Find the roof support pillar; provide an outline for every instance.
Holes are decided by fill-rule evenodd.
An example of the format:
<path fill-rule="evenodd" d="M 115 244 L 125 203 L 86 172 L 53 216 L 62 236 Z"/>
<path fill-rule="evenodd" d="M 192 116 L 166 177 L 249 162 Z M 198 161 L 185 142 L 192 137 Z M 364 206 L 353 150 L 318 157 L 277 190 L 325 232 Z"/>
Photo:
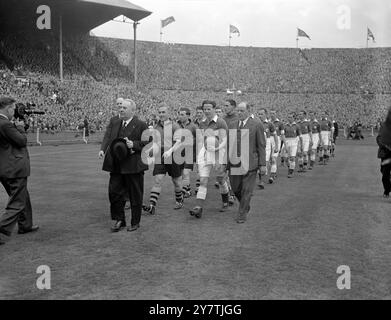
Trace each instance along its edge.
<path fill-rule="evenodd" d="M 137 25 L 140 23 L 136 21 L 133 24 L 134 37 L 133 48 L 133 55 L 134 73 L 134 85 L 137 89 L 137 56 L 136 51 L 137 33 Z"/>
<path fill-rule="evenodd" d="M 59 20 L 59 46 L 60 50 L 59 55 L 60 81 L 63 82 L 63 28 L 62 17 L 62 13 L 60 13 Z"/>

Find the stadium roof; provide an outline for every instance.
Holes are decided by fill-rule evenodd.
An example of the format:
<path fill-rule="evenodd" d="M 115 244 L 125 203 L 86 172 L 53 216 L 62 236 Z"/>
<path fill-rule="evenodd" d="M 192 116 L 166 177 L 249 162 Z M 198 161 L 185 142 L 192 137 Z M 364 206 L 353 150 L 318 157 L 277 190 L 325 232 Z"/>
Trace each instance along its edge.
<path fill-rule="evenodd" d="M 106 22 L 111 20 L 116 17 L 123 15 L 134 21 L 139 21 L 153 13 L 141 7 L 124 0 L 47 0 L 43 3 L 42 0 L 0 0 L 0 28 L 9 31 L 19 32 L 36 30 L 36 22 L 39 15 L 36 10 L 40 5 L 44 4 L 49 6 L 51 10 L 52 24 L 52 29 L 56 30 L 59 26 L 59 17 L 62 13 L 64 33 L 85 33 Z"/>

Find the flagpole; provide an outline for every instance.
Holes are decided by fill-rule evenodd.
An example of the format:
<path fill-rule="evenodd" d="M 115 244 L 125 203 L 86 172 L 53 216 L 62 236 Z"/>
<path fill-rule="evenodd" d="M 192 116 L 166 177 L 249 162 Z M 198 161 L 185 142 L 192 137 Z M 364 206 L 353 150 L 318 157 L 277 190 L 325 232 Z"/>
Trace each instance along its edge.
<path fill-rule="evenodd" d="M 230 48 L 231 40 L 231 28 L 229 25 L 229 46 Z"/>
<path fill-rule="evenodd" d="M 368 50 L 368 27 L 367 25 L 367 30 L 366 43 L 366 47 Z"/>

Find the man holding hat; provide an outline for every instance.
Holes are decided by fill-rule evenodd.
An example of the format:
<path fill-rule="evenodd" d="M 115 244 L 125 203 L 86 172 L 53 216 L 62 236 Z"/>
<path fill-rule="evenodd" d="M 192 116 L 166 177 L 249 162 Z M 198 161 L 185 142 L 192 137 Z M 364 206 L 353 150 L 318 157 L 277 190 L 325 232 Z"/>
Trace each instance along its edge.
<path fill-rule="evenodd" d="M 99 154 L 100 159 L 104 157 L 103 170 L 110 172 L 109 189 L 109 194 L 111 217 L 114 223 L 111 229 L 112 232 L 118 232 L 126 226 L 125 214 L 124 210 L 125 202 L 124 194 L 128 194 L 131 202 L 131 214 L 132 212 L 131 225 L 126 229 L 129 231 L 134 231 L 138 229 L 140 225 L 144 186 L 144 172 L 149 167 L 141 160 L 141 152 L 144 146 L 148 144 L 148 141 L 142 141 L 142 135 L 144 131 L 148 129 L 147 124 L 136 117 L 136 106 L 135 102 L 129 99 L 125 99 L 119 106 L 119 118 L 111 120 L 104 137 Z"/>

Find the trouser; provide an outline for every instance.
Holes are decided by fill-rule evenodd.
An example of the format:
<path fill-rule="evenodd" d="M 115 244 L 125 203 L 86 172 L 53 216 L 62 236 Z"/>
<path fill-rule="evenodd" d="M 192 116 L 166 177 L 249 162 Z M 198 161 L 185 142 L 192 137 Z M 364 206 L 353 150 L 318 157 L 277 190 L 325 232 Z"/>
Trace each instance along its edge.
<path fill-rule="evenodd" d="M 141 219 L 142 204 L 144 189 L 144 173 L 130 174 L 126 174 L 110 173 L 109 188 L 109 195 L 111 216 L 112 220 L 126 221 L 124 208 L 125 204 L 125 195 L 128 194 L 131 206 L 131 225 L 133 226 L 139 224 Z"/>
<path fill-rule="evenodd" d="M 235 195 L 239 202 L 239 215 L 244 215 L 248 213 L 250 209 L 250 203 L 253 192 L 256 182 L 257 170 L 253 171 L 249 171 L 246 175 L 231 175 L 229 176 L 232 189 Z"/>
<path fill-rule="evenodd" d="M 27 177 L 23 178 L 16 178 L 14 179 L 0 178 L 0 182 L 4 187 L 9 197 L 9 198 L 4 215 L 0 218 L 0 229 L 9 236 L 17 222 L 20 229 L 29 229 L 33 226 L 32 215 L 32 210 L 30 198 L 29 193 L 27 189 Z"/>
<path fill-rule="evenodd" d="M 387 195 L 391 192 L 391 180 L 390 182 L 391 176 L 391 163 L 389 164 L 383 165 L 381 166 L 382 180 L 383 185 L 384 189 L 384 194 L 388 194 Z"/>

